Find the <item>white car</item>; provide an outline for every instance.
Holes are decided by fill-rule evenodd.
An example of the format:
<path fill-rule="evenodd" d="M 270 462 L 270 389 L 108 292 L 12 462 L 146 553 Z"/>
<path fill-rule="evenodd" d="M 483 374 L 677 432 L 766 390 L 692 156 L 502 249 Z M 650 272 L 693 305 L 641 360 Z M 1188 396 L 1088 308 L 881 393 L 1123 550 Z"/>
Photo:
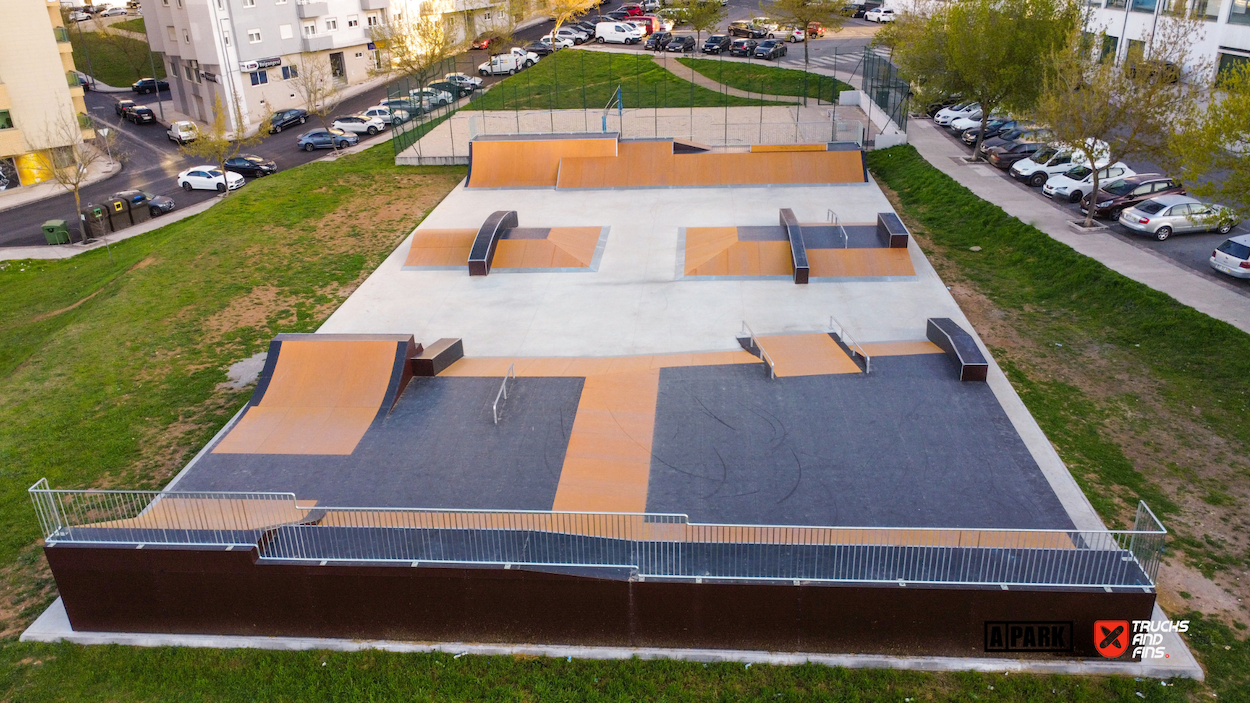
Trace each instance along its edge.
<path fill-rule="evenodd" d="M 980 111 L 980 104 L 973 102 L 969 102 L 942 109 L 935 114 L 934 119 L 935 123 L 942 126 L 947 126 L 956 119 L 967 116 Z"/>
<path fill-rule="evenodd" d="M 336 117 L 331 126 L 332 128 L 352 133 L 374 135 L 384 130 L 391 123 L 380 117 L 361 114 Z"/>
<path fill-rule="evenodd" d="M 582 44 L 590 38 L 590 34 L 575 28 L 566 26 L 559 29 L 555 33 L 557 39 L 566 39 L 574 44 Z"/>
<path fill-rule="evenodd" d="M 1220 272 L 1239 279 L 1245 279 L 1250 278 L 1250 235 L 1242 235 L 1225 240 L 1214 250 L 1209 260 L 1211 267 Z"/>
<path fill-rule="evenodd" d="M 86 21 L 92 18 L 90 15 L 84 12 L 80 11 L 73 11 L 68 14 L 69 21 L 78 22 Z"/>
<path fill-rule="evenodd" d="M 481 78 L 468 75 L 464 73 L 458 72 L 445 74 L 444 79 L 446 81 L 471 90 L 477 90 L 482 86 L 483 82 Z"/>
<path fill-rule="evenodd" d="M 880 8 L 881 7 L 868 11 L 863 18 L 867 21 L 880 23 L 891 22 L 897 18 L 894 9 Z"/>
<path fill-rule="evenodd" d="M 1073 167 L 1063 174 L 1050 176 L 1043 186 L 1042 191 L 1044 195 L 1056 200 L 1066 200 L 1071 203 L 1079 203 L 1087 193 L 1093 192 L 1093 169 L 1086 164 Z M 1121 161 L 1100 170 L 1099 183 L 1100 187 L 1122 178 L 1135 175 L 1134 171 Z"/>
<path fill-rule="evenodd" d="M 1029 157 L 1015 163 L 1009 169 L 1010 174 L 1016 179 L 1034 187 L 1042 187 L 1052 174 L 1056 176 L 1068 172 L 1072 167 L 1091 163 L 1086 147 L 1074 148 L 1066 144 L 1048 145 Z M 1092 144 L 1095 167 L 1100 168 L 1107 166 L 1107 145 L 1100 141 Z"/>
<path fill-rule="evenodd" d="M 387 106 L 379 105 L 370 108 L 361 113 L 365 117 L 377 118 L 392 125 L 399 125 L 411 119 L 410 113 L 403 109 L 397 108 L 393 109 Z"/>
<path fill-rule="evenodd" d="M 100 13 L 101 18 L 102 17 L 124 16 L 128 14 L 127 10 L 123 8 L 112 7 L 107 9 Z"/>
<path fill-rule="evenodd" d="M 645 35 L 645 30 L 638 26 L 623 22 L 602 22 L 596 25 L 596 42 L 601 43 L 617 43 L 630 45 L 639 43 Z"/>
<path fill-rule="evenodd" d="M 783 28 L 777 36 L 782 39 L 788 42 L 793 43 L 803 42 L 805 39 L 805 30 L 801 28 L 788 28 Z"/>
<path fill-rule="evenodd" d="M 546 47 L 550 48 L 554 51 L 566 48 L 570 48 L 574 46 L 576 42 L 570 37 L 562 36 L 558 35 L 553 38 L 551 35 L 545 35 L 538 40 L 537 43 Z"/>
<path fill-rule="evenodd" d="M 952 120 L 948 126 L 951 131 L 957 134 L 961 134 L 968 129 L 980 126 L 983 114 L 982 110 L 978 109 L 972 113 Z"/>
<path fill-rule="evenodd" d="M 232 171 L 222 172 L 216 165 L 200 165 L 188 169 L 180 173 L 177 178 L 178 185 L 186 191 L 199 190 L 215 190 L 219 192 L 226 192 L 227 187 L 231 190 L 236 190 L 244 184 L 245 180 L 243 176 Z"/>
<path fill-rule="evenodd" d="M 448 92 L 433 88 L 428 87 L 420 89 L 411 89 L 410 96 L 414 99 L 436 106 L 446 105 L 454 102 L 455 98 Z"/>

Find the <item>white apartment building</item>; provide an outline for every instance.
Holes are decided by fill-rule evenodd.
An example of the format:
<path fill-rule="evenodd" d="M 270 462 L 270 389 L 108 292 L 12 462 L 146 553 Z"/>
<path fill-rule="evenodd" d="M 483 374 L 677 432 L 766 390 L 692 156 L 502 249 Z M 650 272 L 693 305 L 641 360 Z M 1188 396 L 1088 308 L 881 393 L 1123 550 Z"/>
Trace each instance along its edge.
<path fill-rule="evenodd" d="M 459 42 L 499 23 L 502 0 L 142 0 L 146 29 L 152 49 L 164 53 L 174 108 L 198 120 L 211 123 L 216 97 L 227 112 L 228 128 L 234 130 L 235 104 L 246 125 L 255 125 L 268 113 L 305 106 L 292 81 L 298 77 L 300 64 L 310 59 L 328 63 L 333 79 L 345 88 L 378 77 L 384 57 L 371 40 L 371 28 L 402 18 L 407 13 L 442 15 L 453 41 Z"/>
<path fill-rule="evenodd" d="M 1174 14 L 1191 13 L 1204 19 L 1205 33 L 1193 49 L 1193 55 L 1200 59 L 1208 59 L 1213 62 L 1217 73 L 1250 59 L 1250 0 L 1091 0 L 1089 4 L 1095 8 L 1088 32 L 1106 33 L 1108 41 L 1104 49 L 1107 53 L 1114 52 L 1117 60 L 1124 58 L 1130 51 L 1143 46 L 1161 18 Z"/>

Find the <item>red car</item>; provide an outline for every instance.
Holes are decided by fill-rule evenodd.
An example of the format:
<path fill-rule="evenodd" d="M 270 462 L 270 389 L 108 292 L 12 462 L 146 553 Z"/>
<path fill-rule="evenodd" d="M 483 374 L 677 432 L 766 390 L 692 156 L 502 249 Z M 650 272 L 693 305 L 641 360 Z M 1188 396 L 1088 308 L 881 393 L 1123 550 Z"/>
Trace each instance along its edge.
<path fill-rule="evenodd" d="M 618 11 L 626 12 L 631 17 L 640 16 L 646 13 L 642 5 L 634 4 L 627 4 L 620 7 Z"/>
<path fill-rule="evenodd" d="M 477 50 L 480 49 L 489 49 L 492 42 L 492 37 L 480 37 L 471 43 L 471 49 Z"/>

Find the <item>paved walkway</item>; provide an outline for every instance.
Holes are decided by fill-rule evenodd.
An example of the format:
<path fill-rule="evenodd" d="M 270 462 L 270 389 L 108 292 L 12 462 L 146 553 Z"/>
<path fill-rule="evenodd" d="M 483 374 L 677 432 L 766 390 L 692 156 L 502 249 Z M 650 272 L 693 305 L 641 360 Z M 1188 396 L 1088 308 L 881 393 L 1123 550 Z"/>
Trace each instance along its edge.
<path fill-rule="evenodd" d="M 675 60 L 669 61 L 657 53 L 653 58 L 654 62 L 677 77 L 718 93 L 722 92 L 732 96 L 753 99 L 792 103 L 799 103 L 800 99 L 794 96 L 754 93 L 731 87 L 715 81 Z"/>
<path fill-rule="evenodd" d="M 55 180 L 48 180 L 37 184 L 0 190 L 0 212 L 71 192 Z M 109 178 L 121 171 L 121 165 L 118 161 L 101 158 L 88 166 L 86 180 L 80 185 L 80 189 Z"/>
<path fill-rule="evenodd" d="M 999 206 L 1009 214 L 1036 227 L 1058 241 L 1124 275 L 1170 296 L 1184 304 L 1250 333 L 1250 299 L 1204 278 L 1186 268 L 1124 242 L 1105 232 L 1079 233 L 1067 226 L 1074 216 L 1032 193 L 1022 191 L 1002 178 L 994 167 L 987 165 L 969 165 L 961 160 L 968 153 L 940 133 L 939 128 L 927 120 L 910 120 L 908 127 L 909 141 L 927 161 L 981 198 Z"/>

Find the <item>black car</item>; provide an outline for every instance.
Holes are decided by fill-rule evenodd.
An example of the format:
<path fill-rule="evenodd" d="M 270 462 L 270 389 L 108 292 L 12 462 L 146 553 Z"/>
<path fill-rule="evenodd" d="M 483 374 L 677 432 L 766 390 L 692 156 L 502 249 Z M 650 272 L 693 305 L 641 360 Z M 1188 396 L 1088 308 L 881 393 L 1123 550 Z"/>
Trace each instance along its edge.
<path fill-rule="evenodd" d="M 275 162 L 253 154 L 239 154 L 225 162 L 226 169 L 246 176 L 259 177 L 272 174 L 278 170 Z"/>
<path fill-rule="evenodd" d="M 866 3 L 857 6 L 852 16 L 854 18 L 864 18 L 867 12 L 877 8 L 881 6 L 881 3 Z"/>
<path fill-rule="evenodd" d="M 163 92 L 170 90 L 168 82 L 164 80 L 155 80 L 151 78 L 142 78 L 132 84 L 131 88 L 133 92 L 140 94 Z"/>
<path fill-rule="evenodd" d="M 701 50 L 704 54 L 719 54 L 730 49 L 732 42 L 730 38 L 726 35 L 711 35 L 705 42 Z"/>
<path fill-rule="evenodd" d="M 472 93 L 473 89 L 465 85 L 454 83 L 447 81 L 441 81 L 429 84 L 429 87 L 450 93 L 458 99 Z"/>
<path fill-rule="evenodd" d="M 767 36 L 767 31 L 761 27 L 756 27 L 745 21 L 734 21 L 729 24 L 728 32 L 730 36 L 756 39 L 760 39 Z"/>
<path fill-rule="evenodd" d="M 132 104 L 125 109 L 122 113 L 122 117 L 136 125 L 156 122 L 156 115 L 152 109 L 145 105 L 136 105 Z"/>
<path fill-rule="evenodd" d="M 621 11 L 615 11 L 607 13 L 606 17 L 608 17 L 610 21 L 614 21 L 618 22 L 623 21 L 630 17 L 629 13 Z"/>
<path fill-rule="evenodd" d="M 759 43 L 753 39 L 738 39 L 733 41 L 730 50 L 731 56 L 744 56 L 749 57 L 753 55 Z"/>
<path fill-rule="evenodd" d="M 1033 142 L 1046 142 L 1052 137 L 1048 130 L 1031 127 L 1020 126 L 1007 131 L 1001 131 L 997 137 L 983 141 L 980 150 L 983 155 L 988 155 L 989 149 L 998 146 L 1008 146 L 1022 141 Z"/>
<path fill-rule="evenodd" d="M 524 46 L 524 50 L 528 52 L 532 52 L 540 56 L 540 57 L 549 55 L 554 52 L 552 45 L 543 43 L 536 41 L 534 41 Z"/>
<path fill-rule="evenodd" d="M 154 216 L 170 212 L 175 208 L 175 202 L 169 197 L 157 195 L 137 190 L 128 190 L 113 194 L 112 198 L 126 200 L 133 206 L 145 203 L 148 205 L 150 214 Z"/>
<path fill-rule="evenodd" d="M 787 48 L 782 40 L 769 39 L 760 43 L 757 47 L 754 54 L 756 58 L 767 59 L 778 59 L 787 54 Z"/>
<path fill-rule="evenodd" d="M 672 52 L 689 52 L 694 50 L 696 46 L 696 42 L 694 38 L 689 36 L 674 36 L 665 47 L 665 51 Z"/>
<path fill-rule="evenodd" d="M 664 31 L 653 33 L 646 41 L 644 48 L 656 51 L 662 51 L 668 43 L 672 40 L 674 35 L 670 32 Z"/>
<path fill-rule="evenodd" d="M 1017 120 L 1001 119 L 991 119 L 986 126 L 986 139 L 997 137 L 1000 134 L 1012 130 L 1018 126 Z M 967 146 L 973 146 L 981 133 L 981 127 L 977 126 L 967 130 L 962 134 L 961 139 Z"/>
<path fill-rule="evenodd" d="M 270 120 L 269 134 L 274 134 L 278 133 L 285 129 L 295 125 L 304 124 L 307 119 L 307 112 L 302 109 L 290 109 L 277 112 L 273 114 Z"/>
<path fill-rule="evenodd" d="M 1037 142 L 1021 141 L 991 148 L 988 152 L 988 162 L 992 165 L 1003 170 L 1007 170 L 1017 162 L 1030 157 L 1045 147 L 1045 143 Z"/>

